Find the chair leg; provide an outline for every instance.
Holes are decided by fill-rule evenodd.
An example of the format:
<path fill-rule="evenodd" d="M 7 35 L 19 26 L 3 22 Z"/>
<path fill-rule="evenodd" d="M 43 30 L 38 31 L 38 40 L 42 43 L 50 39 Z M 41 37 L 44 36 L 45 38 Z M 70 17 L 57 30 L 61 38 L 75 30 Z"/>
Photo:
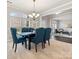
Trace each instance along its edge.
<path fill-rule="evenodd" d="M 35 49 L 37 53 L 37 44 L 35 44 Z"/>
<path fill-rule="evenodd" d="M 24 43 L 25 42 L 22 42 L 22 46 Z"/>
<path fill-rule="evenodd" d="M 48 39 L 48 44 L 50 47 L 50 41 Z"/>
<path fill-rule="evenodd" d="M 25 41 L 25 47 L 27 50 L 27 41 Z"/>
<path fill-rule="evenodd" d="M 15 53 L 17 49 L 17 44 L 15 44 Z"/>
<path fill-rule="evenodd" d="M 43 41 L 42 45 L 42 49 L 46 48 L 45 47 L 45 43 Z"/>
<path fill-rule="evenodd" d="M 14 47 L 14 42 L 12 48 L 13 50 Z"/>
<path fill-rule="evenodd" d="M 44 44 L 44 49 L 45 47 L 45 42 Z"/>

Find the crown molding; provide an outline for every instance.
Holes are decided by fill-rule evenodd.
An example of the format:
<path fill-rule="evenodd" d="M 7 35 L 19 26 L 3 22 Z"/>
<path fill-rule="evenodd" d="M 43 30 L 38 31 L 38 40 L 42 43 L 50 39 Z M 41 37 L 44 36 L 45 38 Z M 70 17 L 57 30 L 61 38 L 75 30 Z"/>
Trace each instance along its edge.
<path fill-rule="evenodd" d="M 52 14 L 56 14 L 58 12 L 63 12 L 65 10 L 72 9 L 72 1 L 69 2 L 64 4 L 63 4 L 51 9 L 41 13 L 41 16 L 49 15 Z"/>

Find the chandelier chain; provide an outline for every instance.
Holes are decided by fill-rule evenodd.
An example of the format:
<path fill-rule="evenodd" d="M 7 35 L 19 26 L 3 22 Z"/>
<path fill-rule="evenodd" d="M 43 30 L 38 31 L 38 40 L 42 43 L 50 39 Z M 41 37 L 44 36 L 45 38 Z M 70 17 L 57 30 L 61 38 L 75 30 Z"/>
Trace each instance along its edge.
<path fill-rule="evenodd" d="M 37 0 L 33 0 L 34 4 L 34 13 L 35 11 L 35 1 Z"/>

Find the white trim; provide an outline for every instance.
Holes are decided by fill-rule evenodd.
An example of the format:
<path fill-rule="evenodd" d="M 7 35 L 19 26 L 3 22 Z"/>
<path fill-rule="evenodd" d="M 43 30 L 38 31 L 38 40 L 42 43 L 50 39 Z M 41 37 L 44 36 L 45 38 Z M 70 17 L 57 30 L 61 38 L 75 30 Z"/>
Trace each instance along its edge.
<path fill-rule="evenodd" d="M 47 11 L 41 13 L 42 15 L 43 16 L 51 14 L 57 14 L 55 13 L 61 11 L 65 10 L 72 9 L 72 1 L 71 1 L 67 3 L 66 3 L 55 8 L 53 8 Z"/>

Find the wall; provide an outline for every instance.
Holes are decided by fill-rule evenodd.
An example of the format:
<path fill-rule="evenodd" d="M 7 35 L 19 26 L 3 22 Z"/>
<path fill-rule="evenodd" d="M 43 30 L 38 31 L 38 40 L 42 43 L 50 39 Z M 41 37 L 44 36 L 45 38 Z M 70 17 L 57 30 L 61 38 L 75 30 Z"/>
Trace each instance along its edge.
<path fill-rule="evenodd" d="M 51 21 L 51 20 L 50 16 L 46 16 L 42 17 L 41 23 L 43 25 L 40 27 L 46 27 L 44 28 L 49 27 L 50 27 Z"/>

